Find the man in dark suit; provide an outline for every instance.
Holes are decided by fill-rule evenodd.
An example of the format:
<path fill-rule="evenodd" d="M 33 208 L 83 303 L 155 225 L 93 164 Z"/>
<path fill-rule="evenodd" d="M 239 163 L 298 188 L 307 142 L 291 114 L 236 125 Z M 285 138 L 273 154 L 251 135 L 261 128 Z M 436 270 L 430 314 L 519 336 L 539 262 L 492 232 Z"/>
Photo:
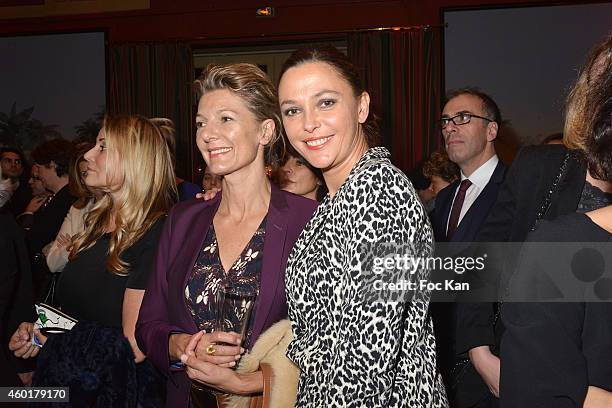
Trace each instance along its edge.
<path fill-rule="evenodd" d="M 450 93 L 443 109 L 441 124 L 446 150 L 451 161 L 455 162 L 461 169 L 461 178 L 441 191 L 436 198 L 436 206 L 432 218 L 435 237 L 437 242 L 474 242 L 489 213 L 496 201 L 499 188 L 504 180 L 507 168 L 497 157 L 494 144 L 501 121 L 500 111 L 493 99 L 484 93 L 474 88 L 465 88 Z M 449 389 L 449 395 L 452 406 L 460 408 L 466 407 L 496 407 L 499 387 L 500 360 L 487 349 L 469 350 L 469 356 L 476 370 L 467 373 L 470 378 L 462 378 L 461 386 L 454 386 L 450 371 L 456 360 L 457 354 L 468 352 L 468 350 L 458 350 L 455 344 L 456 319 L 455 315 L 459 311 L 451 304 L 435 304 L 431 307 L 438 345 L 439 365 Z"/>
<path fill-rule="evenodd" d="M 13 356 L 8 349 L 8 340 L 21 321 L 34 321 L 35 315 L 32 298 L 32 290 L 30 268 L 23 233 L 16 223 L 11 213 L 4 209 L 0 209 L 0 258 L 3 264 L 0 270 L 0 344 L 2 348 L 0 352 L 0 386 L 21 386 L 22 382 L 28 385 L 31 381 L 33 366 L 33 362 L 20 359 Z"/>
<path fill-rule="evenodd" d="M 4 147 L 0 149 L 0 161 L 3 177 L 12 181 L 17 187 L 13 193 L 11 198 L 7 203 L 3 204 L 3 208 L 8 209 L 15 217 L 23 212 L 30 201 L 32 197 L 32 192 L 30 187 L 27 182 L 28 177 L 27 173 L 25 156 L 19 149 L 12 147 Z"/>
<path fill-rule="evenodd" d="M 68 187 L 68 168 L 75 151 L 74 145 L 70 142 L 62 139 L 56 139 L 44 143 L 33 150 L 31 154 L 34 161 L 39 167 L 39 177 L 45 188 L 54 194 L 35 214 L 31 215 L 33 225 L 26 234 L 31 260 L 35 299 L 40 301 L 44 295 L 51 279 L 51 275 L 47 268 L 45 258 L 42 252 L 44 247 L 55 239 L 67 213 L 75 199 L 71 194 Z"/>

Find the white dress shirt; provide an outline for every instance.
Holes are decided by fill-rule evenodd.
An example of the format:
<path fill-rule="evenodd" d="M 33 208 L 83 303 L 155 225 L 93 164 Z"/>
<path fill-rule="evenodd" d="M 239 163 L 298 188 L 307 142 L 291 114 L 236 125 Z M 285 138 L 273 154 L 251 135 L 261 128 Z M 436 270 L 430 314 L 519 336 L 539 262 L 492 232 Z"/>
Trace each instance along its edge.
<path fill-rule="evenodd" d="M 464 201 L 461 210 L 458 225 L 460 224 L 464 216 L 483 190 L 490 180 L 499 161 L 497 155 L 495 155 L 482 165 L 467 178 L 461 171 L 461 181 L 468 179 L 472 182 L 471 186 L 467 189 Z M 459 190 L 457 186 L 454 195 L 453 202 Z M 447 231 L 448 229 L 448 223 L 449 219 L 447 219 Z"/>

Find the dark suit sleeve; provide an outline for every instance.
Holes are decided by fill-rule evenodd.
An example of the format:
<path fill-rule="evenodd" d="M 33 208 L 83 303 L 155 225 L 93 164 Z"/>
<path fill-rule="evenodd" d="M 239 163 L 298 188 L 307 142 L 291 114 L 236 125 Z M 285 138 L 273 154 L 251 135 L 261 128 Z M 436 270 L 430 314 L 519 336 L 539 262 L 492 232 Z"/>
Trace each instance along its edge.
<path fill-rule="evenodd" d="M 152 363 L 164 374 L 168 375 L 170 371 L 169 348 L 168 340 L 171 333 L 184 331 L 181 329 L 173 326 L 169 323 L 168 308 L 168 291 L 169 249 L 172 238 L 172 212 L 165 223 L 158 246 L 153 273 L 146 290 L 140 310 L 135 333 L 138 345 Z"/>
<path fill-rule="evenodd" d="M 431 221 L 436 242 L 442 242 L 446 241 L 446 224 L 448 216 L 448 211 L 444 211 L 450 207 L 448 201 L 454 198 L 453 192 L 454 193 L 457 183 L 452 183 L 440 191 L 436 198 L 435 206 L 430 216 Z"/>
<path fill-rule="evenodd" d="M 69 193 L 68 185 L 60 190 L 50 202 L 46 208 L 42 208 L 35 212 L 33 216 L 33 223 L 26 234 L 26 238 L 31 254 L 35 254 L 42 251 L 43 247 L 54 241 L 69 210 L 76 198 Z"/>
<path fill-rule="evenodd" d="M 0 326 L 2 326 L 0 343 L 5 347 L 8 340 L 21 322 L 33 322 L 36 317 L 32 295 L 32 282 L 28 255 L 24 240 L 23 233 L 9 214 L 0 214 L 0 258 L 3 263 L 0 275 Z M 16 372 L 26 372 L 33 371 L 35 362 L 31 359 L 20 359 L 10 353 L 8 358 Z M 9 353 L 5 348 L 4 352 Z"/>

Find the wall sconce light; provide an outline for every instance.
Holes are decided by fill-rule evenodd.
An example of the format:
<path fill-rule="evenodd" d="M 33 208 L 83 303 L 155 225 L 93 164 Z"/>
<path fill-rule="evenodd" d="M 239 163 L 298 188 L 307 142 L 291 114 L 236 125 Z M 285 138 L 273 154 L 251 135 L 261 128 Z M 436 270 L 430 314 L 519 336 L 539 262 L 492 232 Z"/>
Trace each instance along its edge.
<path fill-rule="evenodd" d="M 274 17 L 274 8 L 272 7 L 261 7 L 256 9 L 256 16 L 259 17 Z"/>

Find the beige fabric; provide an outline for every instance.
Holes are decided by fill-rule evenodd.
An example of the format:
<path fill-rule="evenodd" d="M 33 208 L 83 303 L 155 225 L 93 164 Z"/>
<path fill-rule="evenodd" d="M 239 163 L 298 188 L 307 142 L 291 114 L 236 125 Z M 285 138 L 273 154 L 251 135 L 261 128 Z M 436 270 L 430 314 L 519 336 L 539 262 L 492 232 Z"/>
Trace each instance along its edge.
<path fill-rule="evenodd" d="M 299 373 L 298 367 L 290 360 L 286 356 L 287 347 L 292 339 L 291 326 L 289 320 L 282 320 L 273 325 L 265 332 L 261 334 L 251 351 L 241 358 L 237 372 L 242 373 L 254 372 L 258 370 L 260 363 L 266 363 L 270 365 L 273 371 L 271 392 L 269 408 L 290 408 L 295 406 Z M 250 397 L 233 395 L 226 398 L 225 408 L 249 408 Z"/>
<path fill-rule="evenodd" d="M 84 230 L 84 219 L 90 209 L 93 205 L 93 199 L 86 206 L 81 209 L 71 206 L 57 235 L 58 236 L 65 233 L 72 237 Z M 61 272 L 68 261 L 68 251 L 64 248 L 59 248 L 55 240 L 48 244 L 42 251 L 46 256 L 46 261 L 49 268 L 50 272 Z"/>

